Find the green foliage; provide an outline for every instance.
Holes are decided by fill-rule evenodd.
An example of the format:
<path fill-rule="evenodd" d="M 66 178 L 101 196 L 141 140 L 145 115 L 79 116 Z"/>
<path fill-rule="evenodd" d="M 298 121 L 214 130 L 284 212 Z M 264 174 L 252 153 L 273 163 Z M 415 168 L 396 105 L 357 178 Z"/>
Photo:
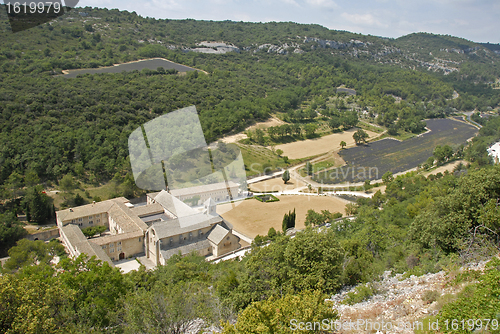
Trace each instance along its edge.
<path fill-rule="evenodd" d="M 64 288 L 60 282 L 52 283 L 44 279 L 20 278 L 10 275 L 0 276 L 0 303 L 2 306 L 0 309 L 0 331 L 3 333 L 23 333 L 27 334 L 48 333 L 68 333 L 67 328 L 69 319 L 66 316 L 68 310 L 74 300 L 74 291 Z"/>
<path fill-rule="evenodd" d="M 43 188 L 39 186 L 28 188 L 24 197 L 23 202 L 26 214 L 30 221 L 36 224 L 43 224 L 53 218 L 55 214 L 53 210 L 52 200 L 43 192 Z"/>
<path fill-rule="evenodd" d="M 366 143 L 366 139 L 369 137 L 367 133 L 364 130 L 360 129 L 354 133 L 353 136 L 354 141 L 355 139 L 356 144 L 360 144 L 361 142 Z"/>
<path fill-rule="evenodd" d="M 119 268 L 113 268 L 106 262 L 97 261 L 93 258 L 89 259 L 83 254 L 75 259 L 62 259 L 58 265 L 62 272 L 58 275 L 58 279 L 65 288 L 75 291 L 72 306 L 73 314 L 71 315 L 70 322 L 88 328 L 94 327 L 103 328 L 111 325 L 113 321 L 115 311 L 121 304 L 120 298 L 126 294 L 131 288 L 121 273 Z"/>
<path fill-rule="evenodd" d="M 68 175 L 63 176 L 61 180 L 59 181 L 59 185 L 62 190 L 68 192 L 74 189 L 75 187 L 75 185 L 73 177 L 71 175 L 67 174 Z"/>
<path fill-rule="evenodd" d="M 35 241 L 30 241 L 27 239 L 20 239 L 17 243 L 17 245 L 9 249 L 8 253 L 10 257 L 6 262 L 3 268 L 10 271 L 14 271 L 36 265 L 37 264 L 43 264 L 47 265 L 56 255 L 60 256 L 65 253 L 63 246 L 55 241 L 53 241 L 47 244 L 43 241 L 39 240 Z"/>
<path fill-rule="evenodd" d="M 347 294 L 346 298 L 342 301 L 343 304 L 352 305 L 362 302 L 369 299 L 370 298 L 374 295 L 378 293 L 377 289 L 372 285 L 374 284 L 366 284 L 362 285 L 358 285 L 354 290 L 354 291 L 347 293 Z"/>
<path fill-rule="evenodd" d="M 7 252 L 11 247 L 15 246 L 16 242 L 25 236 L 27 232 L 21 225 L 18 220 L 15 214 L 11 212 L 7 212 L 0 215 L 0 257 L 7 257 Z"/>
<path fill-rule="evenodd" d="M 268 231 L 267 237 L 271 240 L 272 240 L 277 236 L 277 232 L 276 231 L 272 226 Z"/>
<path fill-rule="evenodd" d="M 253 197 L 256 199 L 260 201 L 265 203 L 268 202 L 275 202 L 280 200 L 275 196 L 271 194 L 266 194 L 264 195 L 260 195 Z"/>
<path fill-rule="evenodd" d="M 98 234 L 100 235 L 102 233 L 107 230 L 107 227 L 105 226 L 100 225 L 96 226 L 92 226 L 82 229 L 82 233 L 88 238 L 90 238 Z"/>
<path fill-rule="evenodd" d="M 128 295 L 124 304 L 125 310 L 125 333 L 180 333 L 184 332 L 194 324 L 197 319 L 206 317 L 213 303 L 213 297 L 209 292 L 204 285 L 184 283 L 171 286 L 155 286 L 155 289 L 151 291 L 139 290 L 136 292 Z"/>
<path fill-rule="evenodd" d="M 282 180 L 283 180 L 285 184 L 290 180 L 290 172 L 288 170 L 284 170 L 286 171 L 282 174 Z"/>
<path fill-rule="evenodd" d="M 329 293 L 336 291 L 341 286 L 341 277 L 343 258 L 343 252 L 332 230 L 320 232 L 309 228 L 304 231 L 296 234 L 294 239 L 286 236 L 277 236 L 275 240 L 265 247 L 255 247 L 246 259 L 244 265 L 244 271 L 239 280 L 238 288 L 233 291 L 228 298 L 235 307 L 241 309 L 253 301 L 260 301 L 270 296 L 288 292 L 293 293 L 310 289 L 319 289 L 324 292 Z"/>
<path fill-rule="evenodd" d="M 273 297 L 266 300 L 253 303 L 242 312 L 239 316 L 237 322 L 233 325 L 227 322 L 223 324 L 223 334 L 271 333 L 282 334 L 287 333 L 294 333 L 298 328 L 299 323 L 303 323 L 301 326 L 308 329 L 302 332 L 311 333 L 316 333 L 319 328 L 307 328 L 312 324 L 317 323 L 330 326 L 338 317 L 337 313 L 330 304 L 324 300 L 328 297 L 316 289 L 316 291 L 306 291 L 296 294 L 288 294 L 279 298 Z"/>
<path fill-rule="evenodd" d="M 433 154 L 437 161 L 439 165 L 452 158 L 453 154 L 453 149 L 448 145 L 441 146 L 439 145 L 435 147 Z"/>
<path fill-rule="evenodd" d="M 282 229 L 283 233 L 286 233 L 287 230 L 295 227 L 295 226 L 296 215 L 295 210 L 295 208 L 293 212 L 285 213 L 282 223 Z"/>
<path fill-rule="evenodd" d="M 462 241 L 468 235 L 469 229 L 477 226 L 481 223 L 478 219 L 484 205 L 488 206 L 488 202 L 500 198 L 500 166 L 490 168 L 471 171 L 465 176 L 459 179 L 456 188 L 450 190 L 449 194 L 437 198 L 416 216 L 414 221 L 411 226 L 410 233 L 411 237 L 425 247 L 439 247 L 446 251 L 453 251 L 458 249 Z M 489 214 L 495 215 L 495 212 L 488 209 L 483 210 L 483 218 Z"/>
<path fill-rule="evenodd" d="M 383 179 L 384 184 L 387 184 L 386 185 L 390 183 L 394 180 L 393 173 L 389 171 L 385 173 L 384 174 L 382 177 L 382 181 Z"/>
<path fill-rule="evenodd" d="M 430 304 L 437 300 L 440 295 L 440 294 L 438 291 L 434 290 L 427 290 L 422 296 L 422 301 L 427 304 Z"/>
<path fill-rule="evenodd" d="M 441 327 L 444 333 L 470 333 L 475 329 L 480 330 L 480 323 L 468 322 L 468 319 L 491 319 L 489 329 L 492 333 L 496 333 L 500 332 L 500 315 L 498 311 L 500 308 L 500 287 L 498 283 L 500 280 L 500 261 L 496 258 L 487 263 L 487 268 L 479 279 L 479 283 L 472 284 L 465 287 L 456 300 L 445 304 L 438 315 L 439 323 L 443 325 L 447 319 L 449 325 L 448 329 Z M 458 322 L 458 328 L 452 328 L 452 321 Z M 492 327 L 492 322 L 495 318 L 497 326 Z M 466 320 L 463 328 L 461 320 Z M 485 329 L 486 322 L 481 325 Z"/>
<path fill-rule="evenodd" d="M 313 166 L 308 160 L 306 163 L 305 169 L 307 173 L 307 175 L 312 175 L 313 173 Z"/>
<path fill-rule="evenodd" d="M 307 211 L 307 213 L 305 222 L 305 226 L 318 226 L 331 221 L 334 219 L 341 218 L 342 214 L 340 213 L 331 214 L 328 210 L 322 210 L 320 214 L 311 209 Z"/>

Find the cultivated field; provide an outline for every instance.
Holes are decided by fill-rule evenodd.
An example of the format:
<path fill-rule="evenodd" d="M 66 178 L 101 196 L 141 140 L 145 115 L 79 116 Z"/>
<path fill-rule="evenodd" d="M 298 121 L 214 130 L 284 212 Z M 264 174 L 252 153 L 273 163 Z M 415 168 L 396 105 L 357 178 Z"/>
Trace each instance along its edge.
<path fill-rule="evenodd" d="M 281 227 L 284 214 L 290 211 L 296 210 L 296 228 L 303 229 L 307 210 L 312 209 L 319 213 L 322 210 L 328 210 L 331 212 L 340 212 L 345 214 L 344 209 L 346 202 L 341 199 L 324 196 L 310 196 L 290 195 L 286 196 L 277 196 L 281 201 L 268 203 L 262 203 L 255 199 L 245 200 L 238 204 L 234 210 L 226 211 L 231 208 L 231 204 L 217 205 L 217 212 L 225 219 L 232 224 L 235 230 L 249 237 L 253 238 L 257 235 L 266 235 L 270 227 L 274 227 L 277 231 L 281 231 Z"/>
<path fill-rule="evenodd" d="M 306 186 L 303 182 L 292 177 L 285 185 L 281 177 L 277 177 L 275 178 L 250 184 L 249 183 L 249 188 L 255 192 L 261 192 L 280 191 L 289 190 Z"/>
<path fill-rule="evenodd" d="M 265 130 L 266 129 L 273 126 L 278 126 L 286 123 L 275 117 L 271 117 L 271 118 L 264 122 L 259 122 L 246 128 L 245 131 L 248 130 L 254 131 L 257 129 Z M 248 138 L 248 136 L 244 133 L 240 133 L 228 136 L 227 136 L 221 139 L 224 143 L 234 143 L 240 141 L 240 140 Z"/>
<path fill-rule="evenodd" d="M 62 75 L 67 78 L 74 78 L 81 74 L 85 74 L 114 73 L 128 72 L 136 70 L 140 71 L 144 69 L 155 70 L 159 67 L 163 67 L 165 70 L 174 69 L 180 72 L 196 71 L 197 69 L 192 68 L 184 65 L 175 63 L 161 58 L 154 58 L 152 59 L 142 60 L 126 63 L 121 64 L 117 64 L 113 66 L 93 69 L 86 69 L 68 70 L 63 72 L 66 74 Z"/>
<path fill-rule="evenodd" d="M 355 128 L 341 133 L 337 133 L 313 139 L 309 139 L 275 146 L 275 149 L 279 149 L 283 150 L 283 156 L 287 156 L 291 159 L 298 159 L 308 157 L 335 150 L 340 150 L 340 142 L 345 141 L 348 146 L 356 145 L 352 135 L 359 129 Z M 372 139 L 380 134 L 371 131 L 365 130 Z"/>
<path fill-rule="evenodd" d="M 465 123 L 448 119 L 435 119 L 427 121 L 427 127 L 432 131 L 417 137 L 401 142 L 391 139 L 384 139 L 361 146 L 341 151 L 340 154 L 348 165 L 341 168 L 317 175 L 314 180 L 318 182 L 329 183 L 362 182 L 366 179 L 380 179 L 385 172 L 390 171 L 394 173 L 402 172 L 416 167 L 426 161 L 428 157 L 432 156 L 434 148 L 438 145 L 443 145 L 447 144 L 453 147 L 461 144 L 465 144 L 468 139 L 476 135 L 478 130 L 474 127 Z"/>

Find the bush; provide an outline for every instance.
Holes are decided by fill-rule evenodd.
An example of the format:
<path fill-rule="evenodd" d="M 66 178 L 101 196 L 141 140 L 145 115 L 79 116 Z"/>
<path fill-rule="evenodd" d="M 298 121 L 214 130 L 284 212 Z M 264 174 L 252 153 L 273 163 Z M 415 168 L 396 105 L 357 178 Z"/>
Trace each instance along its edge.
<path fill-rule="evenodd" d="M 347 293 L 347 297 L 341 302 L 344 304 L 353 305 L 361 302 L 367 300 L 375 294 L 377 293 L 377 291 L 373 286 L 372 284 L 369 284 L 365 285 L 360 285 L 355 288 L 354 291 Z"/>
<path fill-rule="evenodd" d="M 422 296 L 422 302 L 423 300 L 426 304 L 430 304 L 437 300 L 440 295 L 440 294 L 438 291 L 434 290 L 427 290 Z"/>
<path fill-rule="evenodd" d="M 255 200 L 256 199 L 260 201 L 265 203 L 268 202 L 275 202 L 280 200 L 275 196 L 270 194 L 264 194 L 266 195 L 261 195 L 255 196 Z"/>

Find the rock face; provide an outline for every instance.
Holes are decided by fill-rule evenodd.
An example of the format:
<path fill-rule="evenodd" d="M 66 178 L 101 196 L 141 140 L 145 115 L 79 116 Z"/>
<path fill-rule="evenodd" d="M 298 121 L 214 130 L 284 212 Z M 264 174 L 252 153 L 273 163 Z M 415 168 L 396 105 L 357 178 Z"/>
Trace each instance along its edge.
<path fill-rule="evenodd" d="M 436 291 L 438 296 L 458 293 L 464 286 L 454 286 L 447 284 L 453 279 L 443 271 L 433 274 L 428 274 L 418 277 L 413 275 L 404 279 L 402 273 L 391 277 L 391 272 L 385 272 L 381 281 L 372 283 L 372 287 L 378 292 L 367 300 L 353 305 L 342 304 L 350 292 L 354 292 L 355 288 L 345 290 L 331 297 L 341 318 L 340 324 L 345 324 L 338 333 L 376 333 L 379 326 L 385 325 L 384 330 L 380 329 L 381 332 L 388 334 L 394 333 L 409 334 L 422 325 L 422 319 L 428 316 L 437 314 L 439 310 L 438 302 L 429 303 L 422 299 L 427 291 Z M 469 269 L 483 270 L 487 261 L 484 261 L 459 270 Z"/>
<path fill-rule="evenodd" d="M 223 42 L 209 42 L 206 41 L 198 43 L 199 48 L 194 48 L 186 49 L 183 51 L 187 52 L 191 51 L 199 53 L 214 54 L 224 54 L 229 52 L 233 52 L 240 53 L 240 49 L 237 47 L 233 45 L 227 44 Z"/>

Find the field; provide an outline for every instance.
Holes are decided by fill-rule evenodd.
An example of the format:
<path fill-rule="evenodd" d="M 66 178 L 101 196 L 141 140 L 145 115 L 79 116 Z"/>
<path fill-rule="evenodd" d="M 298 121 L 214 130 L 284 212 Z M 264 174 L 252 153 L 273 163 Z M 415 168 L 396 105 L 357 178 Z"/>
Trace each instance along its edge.
<path fill-rule="evenodd" d="M 241 151 L 244 163 L 247 168 L 246 171 L 247 176 L 255 175 L 259 174 L 263 174 L 264 169 L 270 170 L 274 170 L 280 167 L 286 167 L 287 165 L 284 160 L 270 150 L 262 146 L 254 145 L 250 145 L 238 144 Z"/>
<path fill-rule="evenodd" d="M 355 128 L 341 133 L 337 133 L 313 139 L 309 139 L 276 146 L 275 149 L 281 149 L 284 153 L 281 155 L 287 156 L 291 159 L 297 159 L 314 156 L 322 153 L 326 153 L 333 150 L 340 150 L 340 141 L 345 141 L 348 146 L 356 145 L 352 135 L 359 129 Z M 377 136 L 378 134 L 374 132 L 365 130 L 371 138 Z"/>
<path fill-rule="evenodd" d="M 292 177 L 285 185 L 281 177 L 277 177 L 275 178 L 250 184 L 248 186 L 252 191 L 257 192 L 263 192 L 280 191 L 289 190 L 306 186 L 303 182 Z"/>
<path fill-rule="evenodd" d="M 373 180 L 380 179 L 385 172 L 389 171 L 396 173 L 408 170 L 416 167 L 426 161 L 428 157 L 432 156 L 434 148 L 438 145 L 443 145 L 447 144 L 453 147 L 466 143 L 467 139 L 471 138 L 477 134 L 477 129 L 470 125 L 449 119 L 435 119 L 427 121 L 427 127 L 432 131 L 417 137 L 401 142 L 391 139 L 384 139 L 361 146 L 345 150 L 339 153 L 346 162 L 347 166 L 337 169 L 338 173 L 332 170 L 327 173 L 321 173 L 315 177 L 315 181 L 326 183 L 361 182 L 367 179 Z"/>
<path fill-rule="evenodd" d="M 231 208 L 231 204 L 225 204 L 217 206 L 217 212 L 226 220 L 232 224 L 235 230 L 249 237 L 253 238 L 257 235 L 266 235 L 270 227 L 274 227 L 277 231 L 281 231 L 281 227 L 284 214 L 290 211 L 296 210 L 296 228 L 301 229 L 305 228 L 304 223 L 307 210 L 312 209 L 318 212 L 322 210 L 328 210 L 333 213 L 338 212 L 345 214 L 344 207 L 347 202 L 341 199 L 323 196 L 308 196 L 291 195 L 287 196 L 279 196 L 280 201 L 269 203 L 262 203 L 254 199 L 246 200 L 239 204 L 234 210 L 226 211 Z"/>
<path fill-rule="evenodd" d="M 63 76 L 67 78 L 74 78 L 78 75 L 83 74 L 117 73 L 121 73 L 122 71 L 129 72 L 136 70 L 140 71 L 144 69 L 155 70 L 159 67 L 162 67 L 166 70 L 175 69 L 179 72 L 195 71 L 196 69 L 172 62 L 165 59 L 159 58 L 152 58 L 154 59 L 142 60 L 121 64 L 115 65 L 111 67 L 106 67 L 93 69 L 89 69 L 67 70 Z"/>

